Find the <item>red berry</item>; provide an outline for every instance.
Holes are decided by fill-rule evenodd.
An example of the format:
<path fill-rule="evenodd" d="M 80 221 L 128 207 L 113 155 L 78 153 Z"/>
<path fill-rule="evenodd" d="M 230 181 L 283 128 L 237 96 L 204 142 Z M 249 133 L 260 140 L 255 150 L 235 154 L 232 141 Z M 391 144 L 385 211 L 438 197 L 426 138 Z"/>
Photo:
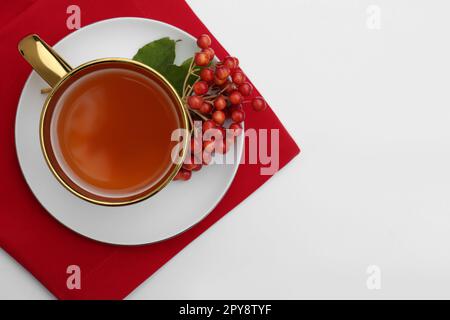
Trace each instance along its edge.
<path fill-rule="evenodd" d="M 191 171 L 197 166 L 193 163 L 188 163 L 190 164 L 184 164 L 183 163 L 182 168 L 189 171 Z"/>
<path fill-rule="evenodd" d="M 226 89 L 225 91 L 228 90 L 228 87 L 233 84 L 232 83 L 228 78 L 224 80 L 227 80 L 224 82 L 219 86 L 221 90 Z"/>
<path fill-rule="evenodd" d="M 251 95 L 253 88 L 248 82 L 241 84 L 238 88 L 239 92 L 245 97 Z"/>
<path fill-rule="evenodd" d="M 226 110 L 228 113 L 228 118 L 231 118 L 232 113 L 236 110 L 242 111 L 243 109 L 241 104 L 237 105 L 232 105 L 228 108 Z"/>
<path fill-rule="evenodd" d="M 229 130 L 232 130 L 232 135 L 235 136 L 239 136 L 242 132 L 242 126 L 238 123 L 232 123 L 229 128 Z"/>
<path fill-rule="evenodd" d="M 221 126 L 216 125 L 215 127 L 210 129 L 204 133 L 204 136 L 203 136 L 206 141 L 210 140 L 214 141 L 222 139 L 224 136 L 225 138 L 226 130 Z"/>
<path fill-rule="evenodd" d="M 181 168 L 179 172 L 178 170 L 178 172 L 173 179 L 174 181 L 178 181 L 182 180 L 181 177 Z"/>
<path fill-rule="evenodd" d="M 236 61 L 235 62 L 236 67 L 234 68 L 238 68 L 239 67 L 239 63 L 240 63 L 238 58 L 234 57 L 232 58 Z"/>
<path fill-rule="evenodd" d="M 210 164 L 212 160 L 212 156 L 211 153 L 205 151 L 204 153 L 203 151 L 203 165 L 208 165 Z"/>
<path fill-rule="evenodd" d="M 210 129 L 215 128 L 216 128 L 216 123 L 212 120 L 208 120 L 203 123 L 202 128 L 203 132 L 205 132 Z"/>
<path fill-rule="evenodd" d="M 263 98 L 261 97 L 257 97 L 252 100 L 252 104 L 253 110 L 257 111 L 258 112 L 263 111 L 267 108 L 267 104 Z"/>
<path fill-rule="evenodd" d="M 227 106 L 227 103 L 225 98 L 223 97 L 225 96 L 219 95 L 214 101 L 214 106 L 216 110 L 220 110 L 220 111 L 224 110 Z"/>
<path fill-rule="evenodd" d="M 175 177 L 174 180 L 177 180 L 186 181 L 190 179 L 192 174 L 191 171 L 187 170 L 183 168 L 182 167 Z"/>
<path fill-rule="evenodd" d="M 238 62 L 236 58 L 229 56 L 227 56 L 223 61 L 223 65 L 227 67 L 232 70 L 238 67 Z"/>
<path fill-rule="evenodd" d="M 198 96 L 190 96 L 188 99 L 188 104 L 192 109 L 197 110 L 200 108 L 203 103 L 203 98 Z"/>
<path fill-rule="evenodd" d="M 209 68 L 203 68 L 200 73 L 200 77 L 203 81 L 210 82 L 214 80 L 214 72 Z"/>
<path fill-rule="evenodd" d="M 202 52 L 206 54 L 207 54 L 208 57 L 210 61 L 214 58 L 215 54 L 215 51 L 211 48 L 205 48 L 207 49 L 203 49 Z"/>
<path fill-rule="evenodd" d="M 193 90 L 196 95 L 203 95 L 207 93 L 209 89 L 208 83 L 204 81 L 197 81 L 193 86 Z"/>
<path fill-rule="evenodd" d="M 212 107 L 211 104 L 204 102 L 201 106 L 199 110 L 201 113 L 206 114 L 210 113 L 212 111 Z"/>
<path fill-rule="evenodd" d="M 215 148 L 215 144 L 213 140 L 209 140 L 211 141 L 204 141 L 203 146 L 203 150 L 204 150 L 203 154 L 207 153 L 211 154 L 214 150 Z"/>
<path fill-rule="evenodd" d="M 237 105 L 233 105 L 230 107 L 230 111 L 231 113 L 236 110 L 238 110 L 242 111 L 243 109 L 241 104 Z"/>
<path fill-rule="evenodd" d="M 219 154 L 224 154 L 228 151 L 226 143 L 224 139 L 221 139 L 215 143 L 215 148 L 216 152 L 221 153 Z"/>
<path fill-rule="evenodd" d="M 212 114 L 212 118 L 216 124 L 222 125 L 225 121 L 225 117 L 226 119 L 225 113 L 223 111 L 217 110 Z"/>
<path fill-rule="evenodd" d="M 216 128 L 217 132 L 215 134 L 221 139 L 225 138 L 226 136 L 226 131 L 224 127 L 220 126 Z"/>
<path fill-rule="evenodd" d="M 215 73 L 216 77 L 221 80 L 226 79 L 230 74 L 230 69 L 228 67 L 222 66 L 221 67 L 217 67 Z"/>
<path fill-rule="evenodd" d="M 231 118 L 235 123 L 239 123 L 245 120 L 245 112 L 242 110 L 234 110 L 231 114 Z"/>
<path fill-rule="evenodd" d="M 232 74 L 232 80 L 235 84 L 240 85 L 246 82 L 246 77 L 242 72 L 238 71 L 237 71 Z"/>
<path fill-rule="evenodd" d="M 189 171 L 199 171 L 202 165 L 198 158 L 194 156 L 190 156 L 189 160 L 189 162 L 187 162 L 183 163 L 182 168 Z"/>
<path fill-rule="evenodd" d="M 232 105 L 237 105 L 241 103 L 243 99 L 242 94 L 238 91 L 235 90 L 230 94 L 229 99 Z"/>
<path fill-rule="evenodd" d="M 197 66 L 204 66 L 208 65 L 210 61 L 209 57 L 206 53 L 200 52 L 198 52 L 195 54 L 194 61 Z"/>
<path fill-rule="evenodd" d="M 204 49 L 208 48 L 211 44 L 211 38 L 206 34 L 202 34 L 202 35 L 198 37 L 197 42 L 198 47 Z"/>
<path fill-rule="evenodd" d="M 230 82 L 229 81 L 228 86 L 225 91 L 228 95 L 230 94 L 237 89 L 236 85 L 234 83 Z"/>
<path fill-rule="evenodd" d="M 218 76 L 215 76 L 214 79 L 214 83 L 219 86 L 220 86 L 226 83 L 227 81 L 226 77 L 225 79 L 220 79 L 216 77 Z"/>

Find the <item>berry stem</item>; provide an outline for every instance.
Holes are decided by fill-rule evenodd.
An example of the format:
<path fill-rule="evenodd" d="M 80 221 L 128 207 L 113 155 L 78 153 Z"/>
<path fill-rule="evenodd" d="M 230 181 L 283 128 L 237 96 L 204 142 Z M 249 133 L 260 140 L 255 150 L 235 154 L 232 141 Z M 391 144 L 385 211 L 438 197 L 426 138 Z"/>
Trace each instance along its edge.
<path fill-rule="evenodd" d="M 208 118 L 196 110 L 190 109 L 189 107 L 189 111 L 193 113 L 199 117 L 203 120 L 206 121 L 210 119 Z"/>
<path fill-rule="evenodd" d="M 218 95 L 214 94 L 214 95 L 203 96 L 203 99 L 206 100 L 212 100 L 210 99 L 214 100 L 216 98 L 217 98 Z"/>
<path fill-rule="evenodd" d="M 193 88 L 193 86 L 190 86 L 186 94 L 184 95 L 187 97 L 188 97 L 192 94 Z"/>
<path fill-rule="evenodd" d="M 186 87 L 194 65 L 194 59 L 192 59 L 192 60 L 189 67 L 187 76 L 186 77 L 184 81 L 183 88 L 183 93 L 187 92 L 186 91 Z"/>
<path fill-rule="evenodd" d="M 225 86 L 222 90 L 221 89 L 218 93 L 218 95 L 222 94 L 224 92 L 228 89 L 229 89 L 230 85 Z"/>

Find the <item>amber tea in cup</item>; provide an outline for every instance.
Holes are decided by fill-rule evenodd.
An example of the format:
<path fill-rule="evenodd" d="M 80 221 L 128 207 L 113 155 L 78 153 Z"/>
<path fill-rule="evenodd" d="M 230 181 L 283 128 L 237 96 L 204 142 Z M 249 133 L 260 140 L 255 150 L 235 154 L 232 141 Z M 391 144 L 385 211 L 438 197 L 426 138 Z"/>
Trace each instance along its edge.
<path fill-rule="evenodd" d="M 178 171 L 181 164 L 172 162 L 171 152 L 178 142 L 172 141 L 171 136 L 174 131 L 181 128 L 188 129 L 187 114 L 176 92 L 164 78 L 149 67 L 127 59 L 101 59 L 86 64 L 65 73 L 57 82 L 47 81 L 54 87 L 47 100 L 43 111 L 41 125 L 41 139 L 43 151 L 50 168 L 61 183 L 71 191 L 82 198 L 98 204 L 119 205 L 132 203 L 148 197 L 158 191 L 168 183 Z M 22 43 L 23 55 L 44 79 L 48 81 L 48 75 L 42 71 L 42 64 L 48 72 L 48 64 L 40 58 L 41 64 L 37 65 L 36 61 L 26 56 L 34 52 L 27 46 L 43 46 L 50 54 L 50 58 L 55 57 L 63 67 L 66 63 L 37 37 Z"/>

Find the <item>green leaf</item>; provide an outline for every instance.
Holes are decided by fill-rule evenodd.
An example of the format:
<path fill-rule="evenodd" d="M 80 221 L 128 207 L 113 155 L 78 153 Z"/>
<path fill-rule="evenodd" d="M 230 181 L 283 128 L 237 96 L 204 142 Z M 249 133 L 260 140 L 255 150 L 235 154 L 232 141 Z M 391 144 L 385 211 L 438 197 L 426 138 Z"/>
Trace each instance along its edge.
<path fill-rule="evenodd" d="M 179 66 L 175 65 L 169 65 L 166 71 L 162 73 L 165 78 L 169 81 L 176 90 L 181 97 L 183 94 L 183 85 L 186 77 L 189 71 L 190 63 L 191 65 L 192 58 L 190 58 L 185 61 Z M 190 76 L 188 80 L 188 84 L 191 85 L 195 82 L 196 78 L 195 76 Z"/>
<path fill-rule="evenodd" d="M 148 43 L 144 47 L 140 48 L 136 54 L 132 59 L 145 64 L 151 67 L 157 71 L 164 74 L 168 67 L 174 63 L 175 57 L 175 46 L 176 42 L 167 37 Z"/>
<path fill-rule="evenodd" d="M 186 59 L 180 66 L 174 64 L 175 56 L 175 46 L 177 41 L 172 40 L 167 37 L 149 43 L 140 49 L 132 59 L 143 63 L 151 67 L 156 70 L 168 80 L 176 90 L 181 98 L 183 94 L 183 86 L 193 58 Z M 192 85 L 198 77 L 191 75 L 188 80 L 187 84 Z M 200 67 L 195 68 L 195 73 L 198 74 L 201 69 Z"/>

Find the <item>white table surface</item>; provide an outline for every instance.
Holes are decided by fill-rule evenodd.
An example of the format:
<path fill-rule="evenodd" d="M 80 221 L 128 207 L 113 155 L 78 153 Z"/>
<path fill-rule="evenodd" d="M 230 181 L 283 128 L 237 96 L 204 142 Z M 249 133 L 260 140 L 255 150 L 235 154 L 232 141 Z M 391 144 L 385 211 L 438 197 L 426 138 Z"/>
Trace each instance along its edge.
<path fill-rule="evenodd" d="M 302 149 L 302 154 L 234 210 L 196 240 L 132 293 L 130 299 L 202 298 L 247 299 L 297 298 L 450 298 L 450 89 L 450 18 L 450 2 L 443 0 L 340 0 L 307 1 L 303 0 L 213 1 L 189 0 L 195 11 L 228 50 L 239 58 L 243 68 L 269 102 Z M 0 298 L 52 299 L 52 295 L 24 269 L 0 249 Z M 369 289 L 367 268 L 373 264 L 381 271 L 381 286 L 378 291 Z M 377 9 L 381 19 L 378 26 Z"/>

